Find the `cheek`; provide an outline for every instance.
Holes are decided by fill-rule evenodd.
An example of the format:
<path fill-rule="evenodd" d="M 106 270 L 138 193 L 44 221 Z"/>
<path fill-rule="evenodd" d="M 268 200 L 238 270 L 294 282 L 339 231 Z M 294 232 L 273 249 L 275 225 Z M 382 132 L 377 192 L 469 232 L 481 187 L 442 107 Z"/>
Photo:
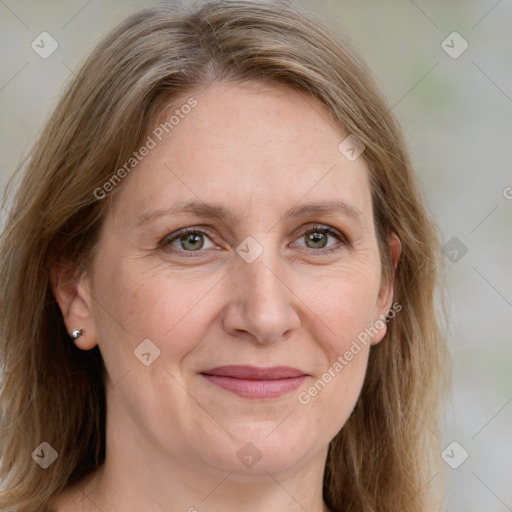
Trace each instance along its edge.
<path fill-rule="evenodd" d="M 339 335 L 334 336 L 323 342 L 322 348 L 326 358 L 326 362 L 315 374 L 308 386 L 298 394 L 297 399 L 300 405 L 305 408 L 304 413 L 306 419 L 316 418 L 319 427 L 329 439 L 332 439 L 348 420 L 358 400 L 366 374 L 370 346 L 369 342 L 360 341 L 357 337 L 361 330 L 354 327 L 356 321 L 363 325 L 363 318 L 354 318 L 355 312 L 351 318 L 345 317 L 340 319 L 337 324 Z"/>
<path fill-rule="evenodd" d="M 324 423 L 324 429 L 331 438 L 343 427 L 349 418 L 358 400 L 366 374 L 369 351 L 369 347 L 361 346 L 355 355 L 349 350 L 351 361 L 347 360 L 345 354 L 329 367 L 322 375 L 306 392 L 310 395 L 313 390 L 320 389 L 315 397 L 311 396 L 311 404 L 317 409 L 317 415 Z"/>
<path fill-rule="evenodd" d="M 167 270 L 160 268 L 144 270 L 142 265 L 135 260 L 125 260 L 119 259 L 116 263 L 116 270 L 105 268 L 97 274 L 94 293 L 97 297 L 95 312 L 98 342 L 105 357 L 109 354 L 117 360 L 122 356 L 124 365 L 131 365 L 134 361 L 133 352 L 143 340 L 149 339 L 160 351 L 160 355 L 165 357 L 166 365 L 174 366 L 189 352 L 204 335 L 204 330 L 212 313 L 209 308 L 208 294 L 214 284 L 211 277 L 200 280 L 189 281 L 186 274 L 172 275 Z"/>
<path fill-rule="evenodd" d="M 315 314 L 318 318 L 317 326 L 323 325 L 329 334 L 319 339 L 326 340 L 324 347 L 332 359 L 347 350 L 353 340 L 371 324 L 374 314 L 379 288 L 379 275 L 372 266 L 368 265 L 357 269 L 345 269 L 337 275 L 323 280 L 321 287 L 317 287 L 315 293 L 309 295 L 306 301 L 307 305 Z"/>
<path fill-rule="evenodd" d="M 316 368 L 315 379 L 298 397 L 298 402 L 316 411 L 317 418 L 332 435 L 346 422 L 356 404 L 365 377 L 370 347 L 369 338 L 365 333 L 371 322 L 378 293 L 378 274 L 372 267 L 357 269 L 351 269 L 325 282 L 321 292 L 311 296 L 308 305 L 317 317 L 316 339 L 324 355 L 322 365 Z M 325 415 L 327 409 L 330 413 Z"/>

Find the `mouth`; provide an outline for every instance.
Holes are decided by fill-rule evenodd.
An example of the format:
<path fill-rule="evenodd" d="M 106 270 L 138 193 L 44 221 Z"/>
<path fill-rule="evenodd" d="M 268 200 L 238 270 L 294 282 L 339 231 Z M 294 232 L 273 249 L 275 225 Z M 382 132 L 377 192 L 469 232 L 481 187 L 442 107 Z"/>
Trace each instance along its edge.
<path fill-rule="evenodd" d="M 199 373 L 210 383 L 227 391 L 234 393 L 243 398 L 250 399 L 268 399 L 277 398 L 290 393 L 298 388 L 305 380 L 309 375 L 299 369 L 285 366 L 265 367 L 244 366 L 240 365 L 235 365 L 231 366 L 223 366 L 210 369 Z"/>

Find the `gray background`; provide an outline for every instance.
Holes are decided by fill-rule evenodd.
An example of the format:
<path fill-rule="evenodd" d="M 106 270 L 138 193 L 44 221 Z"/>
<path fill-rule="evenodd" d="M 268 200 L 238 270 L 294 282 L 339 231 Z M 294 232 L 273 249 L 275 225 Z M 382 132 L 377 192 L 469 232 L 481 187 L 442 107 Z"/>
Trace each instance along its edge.
<path fill-rule="evenodd" d="M 455 441 L 459 444 L 447 451 L 451 464 L 460 463 L 464 448 L 470 456 L 456 469 L 449 468 L 448 510 L 452 512 L 480 511 L 495 512 L 512 511 L 512 380 L 510 368 L 512 359 L 512 229 L 512 4 L 510 0 L 449 1 L 403 0 L 377 1 L 327 0 L 314 2 L 297 1 L 302 8 L 315 13 L 349 37 L 368 64 L 402 124 L 425 195 L 444 237 L 450 305 L 449 343 L 454 366 L 454 384 L 445 419 L 443 448 Z M 123 18 L 148 3 L 123 0 L 48 0 L 43 2 L 0 0 L 0 68 L 1 150 L 0 184 L 3 190 L 23 154 L 29 149 L 66 83 L 102 36 Z M 42 31 L 49 32 L 59 45 L 54 54 L 43 60 L 30 46 Z M 455 30 L 470 46 L 457 58 L 450 57 L 440 44 Z M 460 40 L 448 38 L 447 42 L 457 53 L 462 48 Z"/>

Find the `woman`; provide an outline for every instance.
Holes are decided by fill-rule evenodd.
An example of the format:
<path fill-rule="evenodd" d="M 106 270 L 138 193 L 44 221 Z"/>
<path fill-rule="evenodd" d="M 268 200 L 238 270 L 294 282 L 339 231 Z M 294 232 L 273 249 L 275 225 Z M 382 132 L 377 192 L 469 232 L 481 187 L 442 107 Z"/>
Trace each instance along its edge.
<path fill-rule="evenodd" d="M 313 18 L 301 15 L 284 2 L 211 1 L 189 10 L 168 6 L 152 7 L 127 18 L 97 46 L 61 100 L 32 152 L 1 240 L 1 286 L 2 436 L 0 505 L 2 510 L 63 512 L 83 510 L 294 511 L 427 511 L 438 505 L 442 485 L 437 428 L 438 403 L 443 387 L 445 349 L 434 307 L 440 253 L 434 224 L 427 213 L 397 124 L 363 64 L 350 47 Z"/>

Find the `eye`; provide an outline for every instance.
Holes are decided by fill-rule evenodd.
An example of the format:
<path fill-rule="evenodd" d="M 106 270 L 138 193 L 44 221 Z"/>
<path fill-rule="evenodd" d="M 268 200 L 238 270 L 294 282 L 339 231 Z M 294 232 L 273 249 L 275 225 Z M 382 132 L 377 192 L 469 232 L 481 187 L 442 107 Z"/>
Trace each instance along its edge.
<path fill-rule="evenodd" d="M 333 229 L 328 227 L 316 225 L 304 232 L 298 240 L 305 240 L 305 247 L 312 249 L 323 249 L 328 248 L 320 252 L 325 253 L 340 249 L 340 247 L 336 247 L 336 244 L 327 247 L 328 242 L 329 237 L 333 238 L 344 245 L 348 245 L 348 242 L 345 236 Z"/>
<path fill-rule="evenodd" d="M 209 236 L 207 232 L 196 228 L 188 228 L 182 230 L 173 236 L 166 237 L 162 242 L 162 247 L 170 247 L 187 252 L 197 252 L 200 250 L 214 247 L 213 243 L 210 241 L 211 247 L 205 246 L 205 239 L 209 240 Z"/>
<path fill-rule="evenodd" d="M 215 248 L 215 245 L 211 242 L 209 233 L 201 229 L 195 228 L 186 228 L 174 234 L 166 237 L 160 242 L 160 247 L 164 249 L 171 249 L 176 252 L 185 252 L 189 253 L 196 252 L 201 252 L 201 249 L 206 249 Z M 329 237 L 335 241 L 341 242 L 342 246 L 348 246 L 349 242 L 343 234 L 331 228 L 324 226 L 316 225 L 305 231 L 298 240 L 304 240 L 305 244 L 301 246 L 311 249 L 320 249 L 316 251 L 322 254 L 341 249 L 337 244 L 328 245 Z M 208 246 L 207 240 L 211 244 Z"/>

